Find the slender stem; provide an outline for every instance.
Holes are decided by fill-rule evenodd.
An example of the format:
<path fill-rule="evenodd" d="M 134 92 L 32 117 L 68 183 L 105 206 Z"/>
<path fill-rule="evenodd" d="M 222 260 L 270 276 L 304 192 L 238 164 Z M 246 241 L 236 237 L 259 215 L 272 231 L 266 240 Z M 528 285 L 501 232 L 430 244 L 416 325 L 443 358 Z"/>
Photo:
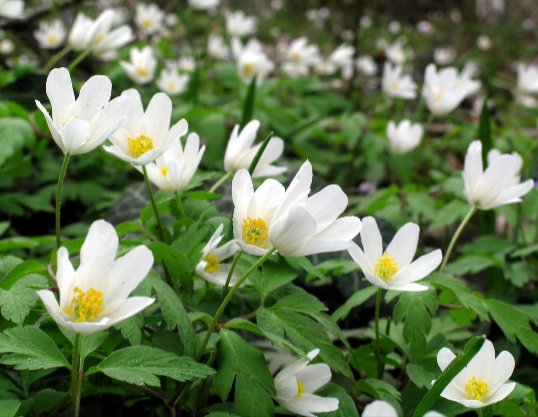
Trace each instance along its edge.
<path fill-rule="evenodd" d="M 223 288 L 222 298 L 221 301 L 223 301 L 227 295 L 229 290 L 230 281 L 239 259 L 245 251 L 241 250 L 240 250 L 235 257 L 233 262 L 230 268 L 230 270 L 228 274 L 226 282 Z"/>
<path fill-rule="evenodd" d="M 147 174 L 147 170 L 145 165 L 142 166 L 144 177 L 152 206 L 155 216 L 157 222 L 159 237 L 161 242 L 165 243 L 164 235 L 161 221 L 160 217 L 154 197 L 149 178 Z"/>
<path fill-rule="evenodd" d="M 378 379 L 382 379 L 383 369 L 381 359 L 381 353 L 379 335 L 379 321 L 380 309 L 382 298 L 382 288 L 378 288 L 376 303 L 375 314 L 375 327 L 376 349 L 377 365 L 378 375 Z"/>
<path fill-rule="evenodd" d="M 66 153 L 64 157 L 63 163 L 62 165 L 58 182 L 56 201 L 56 220 L 55 224 L 56 228 L 56 237 L 57 251 L 61 246 L 61 232 L 60 234 L 61 228 L 60 218 L 61 212 L 61 202 L 62 188 L 65 177 L 68 164 L 70 157 L 70 153 Z"/>
<path fill-rule="evenodd" d="M 68 71 L 71 73 L 89 54 L 90 56 L 91 51 L 89 48 L 78 55 L 70 64 L 68 68 Z"/>
<path fill-rule="evenodd" d="M 72 46 L 68 45 L 65 47 L 53 56 L 51 57 L 47 63 L 44 68 L 44 72 L 48 73 L 57 62 L 71 51 L 71 47 Z"/>
<path fill-rule="evenodd" d="M 459 226 L 452 238 L 449 245 L 440 268 L 440 273 L 443 272 L 450 257 L 452 251 L 455 245 L 455 244 L 464 228 L 467 224 L 477 209 L 477 205 L 473 205 L 468 213 Z"/>
<path fill-rule="evenodd" d="M 483 413 L 482 408 L 478 408 L 477 411 L 477 413 L 478 417 L 483 417 Z"/>
<path fill-rule="evenodd" d="M 178 192 L 176 190 L 175 193 L 177 205 L 181 218 L 185 218 L 186 217 L 185 214 L 181 200 Z"/>
<path fill-rule="evenodd" d="M 209 189 L 209 193 L 213 193 L 232 175 L 232 171 L 228 171 L 230 172 L 226 172 L 224 176 L 220 179 Z"/>
<path fill-rule="evenodd" d="M 71 374 L 71 417 L 78 417 L 79 413 L 81 392 L 81 377 L 82 369 L 80 357 L 81 345 L 81 333 L 76 333 L 74 342 L 73 347 L 73 352 Z"/>

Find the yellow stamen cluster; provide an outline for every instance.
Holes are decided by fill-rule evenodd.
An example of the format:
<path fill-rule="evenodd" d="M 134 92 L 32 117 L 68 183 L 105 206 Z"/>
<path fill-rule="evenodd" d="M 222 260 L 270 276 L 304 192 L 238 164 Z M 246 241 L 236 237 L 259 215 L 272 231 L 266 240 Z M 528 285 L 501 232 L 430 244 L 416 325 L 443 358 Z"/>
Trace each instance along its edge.
<path fill-rule="evenodd" d="M 143 77 L 147 77 L 148 75 L 148 71 L 147 71 L 143 68 L 138 68 L 135 70 L 136 72 L 137 73 Z"/>
<path fill-rule="evenodd" d="M 145 27 L 143 28 L 148 29 L 152 27 L 153 25 L 153 21 L 150 19 L 144 19 L 141 23 L 142 27 Z"/>
<path fill-rule="evenodd" d="M 400 84 L 397 82 L 393 82 L 391 85 L 392 89 L 395 90 L 399 90 L 400 88 Z"/>
<path fill-rule="evenodd" d="M 266 241 L 268 237 L 268 229 L 266 224 L 264 220 L 260 218 L 254 219 L 249 217 L 243 221 L 242 230 L 243 231 L 242 236 L 243 240 L 248 244 L 256 246 L 263 248 Z"/>
<path fill-rule="evenodd" d="M 477 400 L 483 402 L 487 397 L 489 389 L 488 388 L 488 384 L 482 380 L 478 380 L 473 376 L 467 383 L 465 387 L 465 391 L 469 394 L 466 394 L 467 399 L 473 400 Z"/>
<path fill-rule="evenodd" d="M 162 175 L 166 177 L 167 175 L 168 170 L 168 166 L 161 168 L 161 170 L 160 170 Z"/>
<path fill-rule="evenodd" d="M 145 135 L 141 135 L 134 139 L 128 138 L 128 145 L 131 156 L 137 159 L 142 155 L 147 152 L 154 149 L 153 144 L 153 140 Z"/>
<path fill-rule="evenodd" d="M 212 254 L 208 254 L 202 259 L 207 262 L 204 271 L 208 273 L 219 272 L 220 270 L 220 266 L 219 259 L 213 255 Z"/>
<path fill-rule="evenodd" d="M 393 257 L 391 258 L 386 252 L 383 257 L 379 258 L 375 266 L 375 276 L 381 279 L 386 282 L 391 282 L 394 275 L 397 273 L 398 269 L 397 263 L 395 262 Z"/>
<path fill-rule="evenodd" d="M 48 45 L 55 45 L 58 40 L 57 36 L 55 35 L 49 35 L 46 39 L 47 46 Z"/>
<path fill-rule="evenodd" d="M 443 93 L 441 92 L 437 94 L 436 93 L 435 99 L 436 100 L 434 100 L 436 104 L 440 102 L 440 101 L 443 97 Z"/>
<path fill-rule="evenodd" d="M 303 393 L 305 389 L 304 385 L 301 383 L 299 379 L 297 379 L 298 392 L 296 396 L 293 398 L 301 398 Z"/>
<path fill-rule="evenodd" d="M 295 51 L 292 55 L 292 57 L 293 61 L 297 63 L 301 62 L 301 58 L 302 58 L 300 53 L 296 52 Z"/>
<path fill-rule="evenodd" d="M 255 69 L 253 64 L 251 63 L 246 63 L 243 67 L 243 73 L 245 77 L 249 77 L 253 75 Z"/>
<path fill-rule="evenodd" d="M 79 287 L 75 287 L 73 297 L 69 308 L 63 308 L 64 312 L 73 316 L 74 317 L 73 322 L 92 322 L 99 318 L 99 315 L 106 309 L 101 306 L 103 302 L 102 297 L 103 293 L 92 288 L 86 292 L 83 292 Z"/>

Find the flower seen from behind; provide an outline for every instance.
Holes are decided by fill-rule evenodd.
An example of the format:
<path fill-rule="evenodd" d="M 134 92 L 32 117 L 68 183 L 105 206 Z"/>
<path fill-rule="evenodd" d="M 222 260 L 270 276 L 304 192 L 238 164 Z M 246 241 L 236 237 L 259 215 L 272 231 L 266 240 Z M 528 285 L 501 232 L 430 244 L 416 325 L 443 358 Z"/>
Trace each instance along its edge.
<path fill-rule="evenodd" d="M 61 326 L 75 333 L 92 334 L 106 329 L 134 315 L 143 310 L 154 302 L 153 298 L 137 296 L 129 297 L 131 293 L 147 275 L 153 264 L 153 255 L 146 246 L 138 246 L 117 260 L 118 236 L 113 226 L 101 219 L 92 224 L 80 252 L 80 265 L 76 271 L 69 259 L 69 253 L 65 247 L 60 248 L 57 255 L 58 263 L 56 278 L 59 294 L 59 303 L 51 290 L 40 290 L 38 294 L 51 317 Z"/>
<path fill-rule="evenodd" d="M 245 84 L 250 84 L 256 75 L 257 85 L 261 84 L 274 69 L 275 65 L 263 52 L 255 52 L 248 50 L 244 50 L 241 54 L 237 61 L 237 69 L 239 77 Z"/>
<path fill-rule="evenodd" d="M 130 48 L 130 62 L 120 61 L 120 64 L 127 74 L 135 83 L 143 85 L 149 83 L 154 77 L 155 70 L 158 62 L 154 56 L 153 48 L 150 46 L 146 46 L 141 49 L 135 48 Z"/>
<path fill-rule="evenodd" d="M 383 249 L 382 237 L 374 217 L 367 217 L 362 220 L 361 240 L 364 250 L 354 243 L 350 247 L 348 251 L 353 260 L 358 264 L 370 283 L 380 288 L 401 291 L 424 291 L 429 287 L 415 283 L 427 276 L 437 268 L 442 260 L 441 250 L 437 249 L 412 262 L 417 247 L 420 229 L 418 225 L 411 223 L 405 224 L 396 234 L 384 252 Z"/>
<path fill-rule="evenodd" d="M 189 0 L 188 2 L 190 7 L 191 7 L 197 10 L 207 10 L 216 7 L 220 4 L 220 0 Z"/>
<path fill-rule="evenodd" d="M 403 120 L 397 126 L 394 121 L 389 121 L 387 128 L 387 133 L 392 151 L 397 154 L 404 154 L 416 148 L 420 144 L 423 133 L 423 127 L 418 123 L 412 124 L 410 120 Z"/>

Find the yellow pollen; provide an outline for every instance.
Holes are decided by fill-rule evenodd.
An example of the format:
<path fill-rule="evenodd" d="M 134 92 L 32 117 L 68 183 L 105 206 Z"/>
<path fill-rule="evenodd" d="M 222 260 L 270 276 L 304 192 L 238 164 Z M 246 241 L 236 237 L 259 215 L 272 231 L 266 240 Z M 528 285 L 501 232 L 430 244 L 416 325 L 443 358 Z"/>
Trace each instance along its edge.
<path fill-rule="evenodd" d="M 294 52 L 292 55 L 293 62 L 294 61 L 298 63 L 301 62 L 301 54 L 297 53 L 299 52 Z"/>
<path fill-rule="evenodd" d="M 138 68 L 134 71 L 143 77 L 147 77 L 148 75 L 148 71 L 147 71 L 143 68 Z"/>
<path fill-rule="evenodd" d="M 469 379 L 465 387 L 465 391 L 469 394 L 466 394 L 467 399 L 477 400 L 483 402 L 487 398 L 488 392 L 488 384 L 481 380 L 477 380 L 474 376 L 470 379 Z"/>
<path fill-rule="evenodd" d="M 99 318 L 99 315 L 106 309 L 101 306 L 103 302 L 102 297 L 103 293 L 92 288 L 86 292 L 83 292 L 79 287 L 75 287 L 74 291 L 74 295 L 70 304 L 69 308 L 63 308 L 64 312 L 74 317 L 73 322 L 92 322 Z"/>
<path fill-rule="evenodd" d="M 131 156 L 137 159 L 142 155 L 147 152 L 154 149 L 153 144 L 153 140 L 147 136 L 141 135 L 134 139 L 128 138 L 128 145 Z"/>
<path fill-rule="evenodd" d="M 160 170 L 162 175 L 166 177 L 168 170 L 168 166 L 161 168 L 161 170 Z"/>
<path fill-rule="evenodd" d="M 395 90 L 399 90 L 400 88 L 400 84 L 397 82 L 393 82 L 391 85 L 392 89 Z"/>
<path fill-rule="evenodd" d="M 153 25 L 153 21 L 149 19 L 146 19 L 142 21 L 141 24 L 145 29 L 148 29 L 152 27 Z"/>
<path fill-rule="evenodd" d="M 439 103 L 439 102 L 442 98 L 443 97 L 443 93 L 438 93 L 435 97 L 435 103 Z"/>
<path fill-rule="evenodd" d="M 251 63 L 246 63 L 243 68 L 243 73 L 245 77 L 249 77 L 253 75 L 254 73 L 254 65 Z"/>
<path fill-rule="evenodd" d="M 391 282 L 393 276 L 397 273 L 398 269 L 397 263 L 395 262 L 393 256 L 391 259 L 387 253 L 385 253 L 383 257 L 379 258 L 375 266 L 375 275 L 379 278 L 386 282 Z"/>
<path fill-rule="evenodd" d="M 53 35 L 49 35 L 46 39 L 46 43 L 49 45 L 54 45 L 57 41 L 58 40 L 57 36 Z"/>
<path fill-rule="evenodd" d="M 95 44 L 99 44 L 100 43 L 105 39 L 105 35 L 100 35 L 96 41 L 95 40 Z"/>
<path fill-rule="evenodd" d="M 66 122 L 70 119 L 67 119 L 67 120 L 63 122 L 62 126 L 65 126 Z M 72 116 L 75 118 L 79 118 L 79 117 L 75 115 L 76 116 Z"/>
<path fill-rule="evenodd" d="M 268 229 L 264 220 L 260 218 L 252 219 L 249 217 L 243 221 L 242 230 L 243 230 L 242 237 L 244 241 L 248 244 L 256 246 L 263 248 L 266 241 L 268 237 Z"/>
<path fill-rule="evenodd" d="M 171 83 L 168 84 L 168 88 L 170 91 L 174 91 L 176 88 L 176 84 L 171 82 Z"/>
<path fill-rule="evenodd" d="M 297 379 L 298 392 L 296 396 L 293 398 L 301 398 L 303 393 L 305 389 L 304 385 L 301 383 L 299 379 Z"/>
<path fill-rule="evenodd" d="M 218 272 L 220 271 L 219 267 L 220 267 L 219 259 L 213 255 L 209 254 L 202 259 L 207 262 L 204 271 L 208 273 Z"/>

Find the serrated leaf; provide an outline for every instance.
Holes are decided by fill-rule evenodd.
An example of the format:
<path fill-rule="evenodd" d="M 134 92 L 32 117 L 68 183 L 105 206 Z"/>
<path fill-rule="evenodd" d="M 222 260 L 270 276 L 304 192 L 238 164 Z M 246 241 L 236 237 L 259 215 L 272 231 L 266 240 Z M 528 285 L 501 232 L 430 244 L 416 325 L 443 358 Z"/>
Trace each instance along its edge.
<path fill-rule="evenodd" d="M 48 287 L 48 283 L 47 279 L 39 275 L 32 274 L 20 279 L 7 291 L 0 289 L 0 303 L 2 316 L 6 319 L 21 325 L 30 312 L 31 307 L 33 307 L 39 299 L 35 290 L 40 290 Z"/>
<path fill-rule="evenodd" d="M 38 413 L 46 412 L 51 410 L 65 402 L 70 396 L 70 394 L 66 392 L 57 391 L 53 389 L 47 388 L 36 393 L 34 397 L 36 401 L 35 411 Z"/>
<path fill-rule="evenodd" d="M 353 399 L 348 393 L 341 391 L 331 392 L 327 397 L 337 398 L 339 402 L 337 410 L 331 412 L 321 413 L 315 413 L 320 417 L 360 417 L 356 407 L 355 403 Z"/>
<path fill-rule="evenodd" d="M 194 283 L 194 281 L 189 269 L 189 263 L 186 257 L 169 246 L 160 242 L 155 242 L 146 246 L 152 251 L 155 259 L 155 262 L 165 266 L 175 282 L 179 281 L 184 289 L 188 294 L 192 294 Z"/>
<path fill-rule="evenodd" d="M 430 373 L 420 365 L 412 364 L 407 364 L 406 369 L 409 378 L 417 387 L 422 388 L 427 388 L 427 389 L 431 388 L 431 381 L 435 380 L 435 376 Z"/>
<path fill-rule="evenodd" d="M 470 273 L 477 273 L 490 267 L 495 266 L 501 266 L 498 260 L 494 257 L 490 255 L 482 254 L 476 254 L 470 255 L 463 256 L 448 265 L 445 270 L 447 273 L 461 276 Z"/>
<path fill-rule="evenodd" d="M 0 400 L 0 416 L 3 417 L 15 417 L 21 405 L 21 401 L 17 399 L 8 399 L 4 400 Z"/>
<path fill-rule="evenodd" d="M 377 287 L 373 286 L 369 286 L 365 288 L 356 292 L 341 306 L 332 314 L 333 319 L 338 321 L 343 319 L 347 317 L 352 309 L 362 304 L 372 297 L 377 291 Z"/>
<path fill-rule="evenodd" d="M 283 257 L 278 257 L 276 263 L 270 260 L 264 263 L 262 267 L 265 286 L 265 293 L 266 295 L 286 284 L 294 280 L 299 274 L 299 272 L 291 267 L 289 265 Z"/>
<path fill-rule="evenodd" d="M 35 261 L 27 260 L 13 268 L 5 278 L 0 281 L 0 288 L 7 291 L 19 280 L 24 277 L 28 275 L 37 273 L 46 274 L 46 267 Z"/>
<path fill-rule="evenodd" d="M 34 138 L 34 130 L 31 125 L 27 120 L 16 118 L 5 117 L 0 120 L 0 137 L 2 137 L 2 152 L 0 152 L 0 167 L 16 152 L 22 149 L 25 144 L 26 144 Z"/>
<path fill-rule="evenodd" d="M 119 329 L 123 337 L 128 339 L 131 345 L 140 345 L 142 339 L 142 335 L 141 328 L 143 325 L 143 317 L 139 314 L 137 314 L 115 325 L 114 324 L 114 328 Z"/>

